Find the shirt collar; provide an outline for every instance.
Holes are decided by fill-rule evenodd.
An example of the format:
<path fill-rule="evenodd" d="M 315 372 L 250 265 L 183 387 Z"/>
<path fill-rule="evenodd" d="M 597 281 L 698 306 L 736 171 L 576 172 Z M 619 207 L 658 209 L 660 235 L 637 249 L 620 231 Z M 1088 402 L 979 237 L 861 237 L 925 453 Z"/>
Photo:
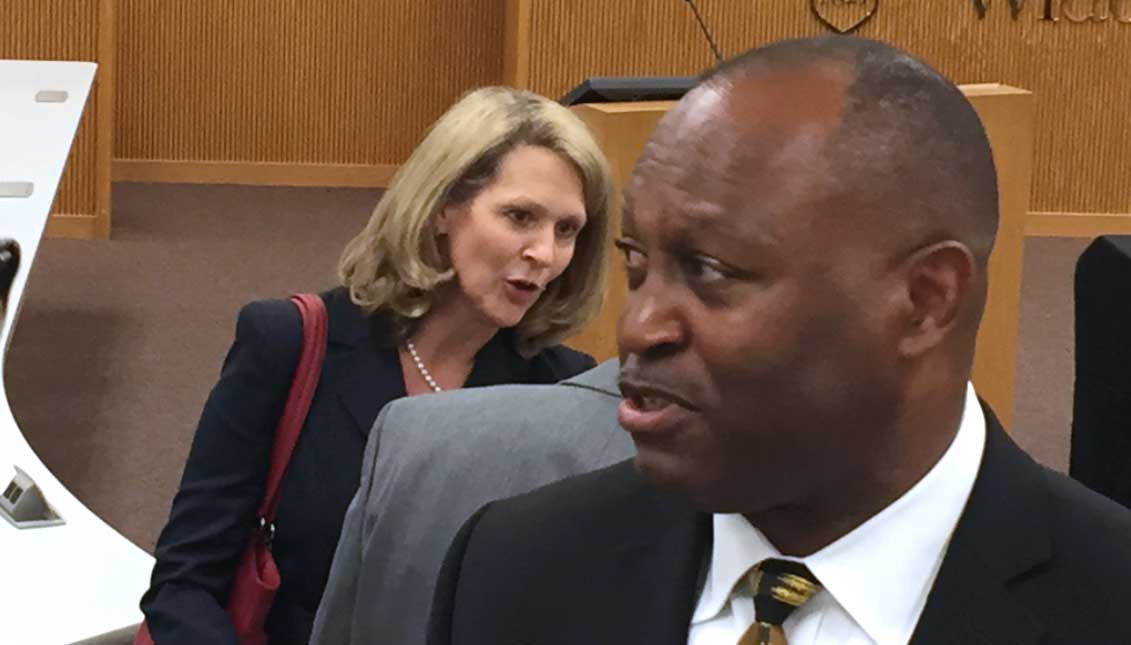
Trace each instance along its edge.
<path fill-rule="evenodd" d="M 899 499 L 838 540 L 806 558 L 788 558 L 804 562 L 836 601 L 876 643 L 909 641 L 945 553 L 951 535 L 961 515 L 980 468 L 986 433 L 985 417 L 972 386 L 968 384 L 962 421 L 951 445 L 931 470 Z M 779 551 L 740 514 L 716 514 L 713 518 L 714 532 L 711 559 L 700 600 L 692 619 L 692 624 L 710 620 L 721 612 L 739 581 L 753 565 L 769 557 L 782 557 Z"/>
<path fill-rule="evenodd" d="M 771 543 L 740 514 L 713 514 L 713 542 L 709 569 L 698 604 L 692 618 L 692 624 L 708 621 L 718 615 L 727 603 L 739 580 L 756 564 L 768 558 L 778 558 L 782 555 Z"/>

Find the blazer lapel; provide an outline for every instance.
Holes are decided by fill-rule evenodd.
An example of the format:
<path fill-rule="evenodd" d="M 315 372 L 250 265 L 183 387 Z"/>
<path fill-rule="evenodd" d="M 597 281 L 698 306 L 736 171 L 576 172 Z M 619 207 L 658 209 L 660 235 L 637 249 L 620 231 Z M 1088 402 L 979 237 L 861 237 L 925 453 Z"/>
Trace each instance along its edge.
<path fill-rule="evenodd" d="M 403 376 L 395 351 L 363 347 L 355 347 L 334 361 L 333 367 L 335 387 L 340 401 L 361 435 L 367 437 L 380 410 L 388 401 L 405 396 Z"/>
<path fill-rule="evenodd" d="M 381 324 L 381 318 L 367 317 L 351 302 L 343 289 L 332 291 L 327 303 L 329 324 L 328 347 L 319 390 L 334 393 L 361 435 L 366 438 L 378 413 L 387 401 L 405 396 L 403 376 L 395 347 L 385 346 L 389 331 Z"/>
<path fill-rule="evenodd" d="M 645 539 L 629 541 L 614 551 L 615 562 L 613 568 L 616 592 L 606 621 L 601 621 L 597 641 L 631 645 L 686 645 L 691 617 L 697 597 L 702 566 L 711 542 L 710 516 L 699 512 L 679 501 L 670 500 L 672 505 L 663 507 L 656 518 L 644 520 L 638 515 L 625 520 L 645 525 L 636 527 L 636 535 L 643 535 Z"/>
<path fill-rule="evenodd" d="M 1011 597 L 1005 583 L 1000 579 L 987 575 L 992 567 L 973 548 L 955 546 L 950 549 L 911 641 L 912 645 L 939 645 L 1008 644 L 1025 645 L 1040 643 L 1045 630 L 1040 621 Z"/>
<path fill-rule="evenodd" d="M 1040 468 L 1009 439 L 987 406 L 987 439 L 983 460 L 973 490 L 953 535 L 937 577 L 911 641 L 912 645 L 933 645 L 979 643 L 1008 643 L 1022 645 L 1039 643 L 1045 630 L 1040 617 L 1034 615 L 1011 596 L 1010 583 L 1049 560 L 1051 549 L 1043 479 Z"/>

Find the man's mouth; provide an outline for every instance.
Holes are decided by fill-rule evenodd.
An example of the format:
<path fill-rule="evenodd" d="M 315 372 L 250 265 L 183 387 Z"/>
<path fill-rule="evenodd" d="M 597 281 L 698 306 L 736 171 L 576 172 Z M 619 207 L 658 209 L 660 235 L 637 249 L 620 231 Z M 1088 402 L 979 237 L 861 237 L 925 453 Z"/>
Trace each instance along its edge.
<path fill-rule="evenodd" d="M 653 396 L 634 396 L 629 399 L 635 407 L 640 410 L 645 412 L 658 410 L 666 406 L 671 404 L 671 400 Z"/>
<path fill-rule="evenodd" d="M 674 392 L 670 389 L 625 379 L 619 383 L 623 398 L 639 411 L 646 412 L 659 411 L 669 406 L 674 405 L 684 408 L 690 411 L 698 411 L 697 407 L 689 402 L 686 398 Z"/>
<path fill-rule="evenodd" d="M 620 389 L 623 397 L 618 409 L 618 423 L 627 431 L 633 435 L 635 441 L 646 441 L 645 437 L 667 435 L 676 432 L 683 427 L 699 410 L 684 398 L 670 390 L 622 379 L 620 383 Z"/>

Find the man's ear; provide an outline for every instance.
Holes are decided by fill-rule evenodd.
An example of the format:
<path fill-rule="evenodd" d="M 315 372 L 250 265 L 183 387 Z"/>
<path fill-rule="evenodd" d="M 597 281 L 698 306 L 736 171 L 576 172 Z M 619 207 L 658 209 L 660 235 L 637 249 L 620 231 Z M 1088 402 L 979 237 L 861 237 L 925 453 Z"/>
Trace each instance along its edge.
<path fill-rule="evenodd" d="M 906 296 L 902 335 L 899 345 L 900 353 L 905 357 L 917 356 L 940 344 L 961 320 L 960 315 L 970 296 L 977 267 L 973 255 L 967 246 L 952 240 L 937 243 L 917 251 L 904 263 Z"/>

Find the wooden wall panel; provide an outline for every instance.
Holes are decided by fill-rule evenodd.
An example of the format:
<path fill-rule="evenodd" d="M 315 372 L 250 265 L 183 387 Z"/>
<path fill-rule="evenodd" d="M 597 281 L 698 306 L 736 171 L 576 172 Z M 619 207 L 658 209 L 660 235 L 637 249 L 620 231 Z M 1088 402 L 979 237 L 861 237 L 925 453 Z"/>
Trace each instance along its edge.
<path fill-rule="evenodd" d="M 998 82 L 1031 90 L 1036 98 L 1036 145 L 1032 208 L 1039 211 L 1131 213 L 1131 51 L 1131 24 L 1122 24 L 1112 16 L 1101 22 L 1072 23 L 1062 12 L 1078 17 L 1091 11 L 1094 0 L 1051 0 L 1058 22 L 1041 20 L 1046 0 L 1019 0 L 1024 8 L 1015 20 L 1011 15 L 1009 0 L 984 0 L 989 7 L 985 19 L 979 19 L 975 0 L 879 0 L 876 16 L 859 30 L 858 35 L 888 41 L 921 57 L 959 83 Z M 686 3 L 674 0 L 526 0 L 531 7 L 529 88 L 558 97 L 584 77 L 598 75 L 677 75 L 698 73 L 714 61 Z M 830 33 L 811 13 L 809 0 L 697 0 L 702 13 L 726 57 L 775 39 Z M 1095 0 L 1101 18 L 1113 7 L 1131 19 L 1131 0 Z"/>
<path fill-rule="evenodd" d="M 119 10 L 119 69 L 116 159 L 137 160 L 373 165 L 401 163 L 427 128 L 464 90 L 502 81 L 505 14 L 502 0 L 239 0 L 123 0 Z"/>
<path fill-rule="evenodd" d="M 60 182 L 47 232 L 61 232 L 67 236 L 104 237 L 109 233 L 109 175 L 109 158 L 100 164 L 99 156 L 112 134 L 107 127 L 110 121 L 112 106 L 99 100 L 100 92 L 110 76 L 99 55 L 99 45 L 105 46 L 113 33 L 102 29 L 105 25 L 104 17 L 112 14 L 112 0 L 4 0 L 0 7 L 4 13 L 0 22 L 0 58 L 36 60 L 75 60 L 100 62 L 100 68 L 87 102 L 65 170 Z"/>

